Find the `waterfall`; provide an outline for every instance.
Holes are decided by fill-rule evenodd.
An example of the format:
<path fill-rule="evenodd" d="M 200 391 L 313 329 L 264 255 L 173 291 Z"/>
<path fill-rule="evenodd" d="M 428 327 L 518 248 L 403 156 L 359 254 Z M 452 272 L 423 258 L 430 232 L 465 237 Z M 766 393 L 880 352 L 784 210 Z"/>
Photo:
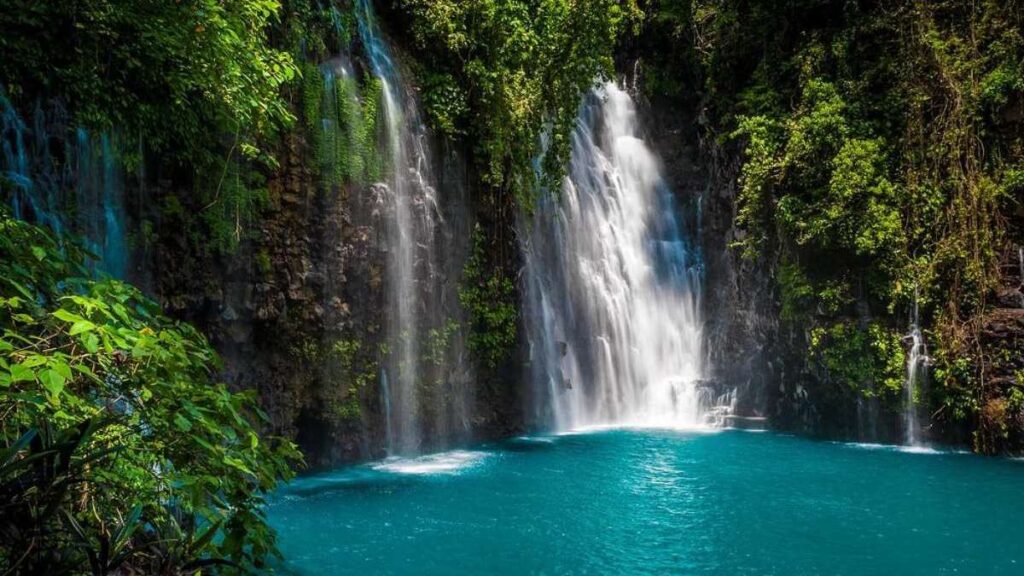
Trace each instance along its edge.
<path fill-rule="evenodd" d="M 115 133 L 105 132 L 95 135 L 83 128 L 75 129 L 73 138 L 68 138 L 67 118 L 61 107 L 56 107 L 48 114 L 40 105 L 36 106 L 31 129 L 26 125 L 7 99 L 0 95 L 2 157 L 0 157 L 0 173 L 10 183 L 12 212 L 15 217 L 48 227 L 60 238 L 69 232 L 80 235 L 86 246 L 97 258 L 94 268 L 116 278 L 123 278 L 127 275 L 130 255 L 126 232 L 125 175 L 120 155 L 120 141 Z"/>
<path fill-rule="evenodd" d="M 387 371 L 382 369 L 379 376 L 382 399 L 381 400 L 384 407 L 385 427 L 385 440 L 389 449 L 393 444 L 392 416 L 391 401 L 391 394 L 388 383 Z"/>
<path fill-rule="evenodd" d="M 2 106 L 2 128 L 3 174 L 13 187 L 12 196 L 12 207 L 14 216 L 20 219 L 24 218 L 25 210 L 23 205 L 26 200 L 31 202 L 32 181 L 29 175 L 26 147 L 25 126 L 21 119 L 5 98 L 0 95 L 0 106 Z"/>
<path fill-rule="evenodd" d="M 0 108 L 2 121 L 0 138 L 3 150 L 1 172 L 10 185 L 12 214 L 17 219 L 28 220 L 50 228 L 56 235 L 61 236 L 65 227 L 60 212 L 60 194 L 67 184 L 67 173 L 55 172 L 49 144 L 50 137 L 46 125 L 46 116 L 40 106 L 36 107 L 32 129 L 28 127 L 8 100 L 0 92 Z"/>
<path fill-rule="evenodd" d="M 77 161 L 76 166 L 77 181 L 76 192 L 76 230 L 84 236 L 88 247 L 98 258 L 97 267 L 111 276 L 117 278 L 125 278 L 128 266 L 128 250 L 124 226 L 126 221 L 124 185 L 124 174 L 118 152 L 117 136 L 102 132 L 97 138 L 81 127 L 77 131 L 76 146 Z"/>
<path fill-rule="evenodd" d="M 543 193 L 532 215 L 523 219 L 522 249 L 525 259 L 527 327 L 530 343 L 535 417 L 557 429 L 610 424 L 665 426 L 703 426 L 708 394 L 699 384 L 704 371 L 700 309 L 702 265 L 672 191 L 663 178 L 658 158 L 640 137 L 636 107 L 628 94 L 610 82 L 590 92 L 582 105 L 573 134 L 569 169 L 561 193 Z"/>
<path fill-rule="evenodd" d="M 1021 307 L 1024 307 L 1024 247 L 1018 247 L 1018 264 L 1019 266 L 1018 287 L 1021 293 Z"/>
<path fill-rule="evenodd" d="M 919 445 L 917 415 L 915 398 L 922 367 L 927 360 L 927 351 L 923 336 L 919 327 L 918 310 L 918 296 L 915 288 L 915 291 L 909 334 L 905 337 L 910 343 L 910 349 L 907 356 L 905 395 L 906 406 L 904 416 L 904 436 L 905 444 L 909 446 L 915 446 Z"/>
<path fill-rule="evenodd" d="M 1018 257 L 1019 275 L 1019 279 L 1022 285 L 1024 285 L 1024 246 L 1018 248 Z"/>
<path fill-rule="evenodd" d="M 425 344 L 443 333 L 454 291 L 443 291 L 447 261 L 440 254 L 451 227 L 442 214 L 425 128 L 420 118 L 416 100 L 406 87 L 390 49 L 382 35 L 370 0 L 357 0 L 356 7 L 359 35 L 375 78 L 380 82 L 384 140 L 382 144 L 387 162 L 384 176 L 388 192 L 389 221 L 387 227 L 387 330 L 389 350 L 386 373 L 390 376 L 385 402 L 389 409 L 387 427 L 390 431 L 389 452 L 397 454 L 418 452 L 426 438 L 442 443 L 453 433 L 451 422 L 463 430 L 467 421 L 465 395 L 468 387 L 462 379 L 456 384 L 453 374 L 463 374 L 464 370 L 441 364 L 424 362 Z M 449 356 L 460 358 L 464 355 L 456 351 Z"/>

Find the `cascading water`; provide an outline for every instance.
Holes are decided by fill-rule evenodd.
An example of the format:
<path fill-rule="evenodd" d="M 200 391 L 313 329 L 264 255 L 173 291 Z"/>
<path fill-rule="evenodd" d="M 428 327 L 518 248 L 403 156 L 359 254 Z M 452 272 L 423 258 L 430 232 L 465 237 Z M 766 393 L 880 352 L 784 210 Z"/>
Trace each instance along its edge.
<path fill-rule="evenodd" d="M 55 172 L 49 144 L 49 136 L 46 126 L 46 116 L 41 108 L 37 105 L 31 130 L 23 121 L 9 101 L 0 93 L 0 108 L 2 112 L 2 164 L 0 171 L 11 186 L 11 204 L 14 217 L 32 221 L 49 228 L 59 236 L 64 232 L 64 223 L 60 214 L 60 193 L 68 183 L 68 174 Z"/>
<path fill-rule="evenodd" d="M 573 136 L 569 172 L 560 194 L 545 194 L 522 234 L 526 269 L 528 326 L 537 418 L 559 429 L 608 424 L 630 424 L 660 426 L 696 426 L 704 424 L 705 392 L 699 385 L 703 372 L 702 329 L 700 313 L 701 263 L 677 209 L 676 199 L 662 177 L 659 160 L 640 137 L 636 108 L 628 94 L 610 82 L 593 91 L 583 103 Z"/>
<path fill-rule="evenodd" d="M 69 232 L 81 235 L 90 251 L 98 257 L 95 267 L 115 278 L 124 278 L 128 272 L 129 250 L 127 241 L 124 185 L 125 177 L 116 136 L 106 132 L 94 136 L 82 127 L 75 130 L 73 139 L 63 137 L 67 129 L 67 118 L 58 106 L 49 116 L 40 105 L 36 107 L 32 125 L 30 130 L 8 101 L 0 94 L 0 111 L 2 115 L 2 149 L 0 172 L 11 185 L 11 203 L 14 216 L 48 227 L 59 237 Z"/>
<path fill-rule="evenodd" d="M 362 119 L 360 113 L 354 73 L 348 58 L 339 55 L 321 65 L 323 80 L 321 100 L 321 114 L 320 157 L 321 171 L 328 183 L 337 184 L 341 182 L 344 176 L 355 177 L 356 168 L 354 158 L 358 158 L 355 133 L 361 128 Z"/>
<path fill-rule="evenodd" d="M 1024 307 L 1024 247 L 1018 247 L 1018 256 L 1019 274 L 1018 278 L 1019 282 L 1019 287 L 1021 291 L 1021 306 Z"/>
<path fill-rule="evenodd" d="M 86 130 L 79 128 L 77 132 L 76 161 L 77 180 L 76 193 L 76 229 L 85 237 L 91 251 L 99 258 L 98 267 L 112 277 L 125 278 L 128 266 L 128 251 L 124 226 L 126 221 L 124 186 L 124 175 L 121 162 L 116 152 L 118 148 L 115 136 L 105 133 L 93 138 Z"/>
<path fill-rule="evenodd" d="M 923 336 L 919 327 L 917 294 L 915 290 L 911 321 L 910 331 L 906 338 L 910 341 L 910 348 L 907 357 L 905 392 L 904 435 L 905 444 L 909 446 L 915 446 L 919 445 L 916 403 L 916 393 L 921 376 L 921 368 L 925 363 L 927 356 L 927 351 Z"/>
<path fill-rule="evenodd" d="M 447 265 L 440 253 L 448 224 L 442 215 L 426 140 L 426 131 L 421 121 L 415 99 L 406 88 L 390 50 L 381 33 L 370 0 L 356 0 L 356 10 L 360 37 L 374 75 L 380 83 L 387 163 L 386 179 L 390 214 L 387 233 L 388 339 L 391 348 L 384 378 L 388 378 L 385 402 L 388 408 L 389 451 L 394 454 L 413 453 L 421 448 L 426 427 L 431 426 L 431 440 L 443 442 L 455 428 L 464 429 L 468 424 L 463 397 L 469 387 L 455 384 L 450 374 L 462 373 L 447 366 L 425 365 L 423 343 L 430 338 L 437 338 L 446 322 L 447 296 L 441 288 Z M 423 398 L 428 391 L 431 399 Z"/>

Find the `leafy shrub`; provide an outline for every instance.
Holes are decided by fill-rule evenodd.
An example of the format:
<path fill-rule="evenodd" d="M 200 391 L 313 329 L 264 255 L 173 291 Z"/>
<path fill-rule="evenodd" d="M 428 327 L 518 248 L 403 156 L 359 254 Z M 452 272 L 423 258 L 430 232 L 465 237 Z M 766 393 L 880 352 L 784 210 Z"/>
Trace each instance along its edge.
<path fill-rule="evenodd" d="M 0 442 L 4 448 L 0 484 L 10 497 L 0 509 L 0 524 L 7 531 L 0 544 L 0 567 L 22 573 L 106 572 L 121 563 L 143 573 L 174 573 L 206 567 L 229 570 L 259 567 L 275 550 L 275 537 L 262 515 L 263 494 L 291 475 L 290 466 L 299 456 L 291 443 L 259 435 L 258 427 L 265 419 L 250 393 L 232 393 L 212 379 L 218 360 L 204 338 L 190 326 L 162 317 L 156 305 L 131 286 L 117 281 L 88 279 L 83 252 L 71 242 L 60 245 L 40 228 L 2 216 L 0 222 Z"/>
<path fill-rule="evenodd" d="M 296 72 L 291 56 L 272 47 L 268 40 L 269 25 L 277 19 L 280 6 L 277 0 L 189 0 L 173 2 L 158 0 L 87 0 L 76 2 L 37 2 L 33 0 L 11 0 L 0 13 L 0 26 L 5 32 L 0 39 L 0 77 L 14 84 L 7 87 L 9 95 L 30 105 L 34 98 L 64 97 L 79 124 L 99 128 L 119 127 L 127 134 L 138 135 L 150 147 L 176 152 L 179 146 L 190 152 L 205 152 L 225 134 L 238 134 L 242 142 L 255 144 L 257 138 L 291 121 L 291 115 L 278 89 L 293 78 Z"/>
<path fill-rule="evenodd" d="M 517 340 L 518 314 L 515 287 L 512 279 L 500 269 L 492 269 L 487 265 L 485 253 L 486 247 L 485 236 L 479 226 L 473 232 L 472 253 L 465 266 L 459 292 L 460 303 L 468 314 L 470 323 L 468 342 L 470 348 L 482 358 L 487 367 L 495 368 L 514 351 Z"/>

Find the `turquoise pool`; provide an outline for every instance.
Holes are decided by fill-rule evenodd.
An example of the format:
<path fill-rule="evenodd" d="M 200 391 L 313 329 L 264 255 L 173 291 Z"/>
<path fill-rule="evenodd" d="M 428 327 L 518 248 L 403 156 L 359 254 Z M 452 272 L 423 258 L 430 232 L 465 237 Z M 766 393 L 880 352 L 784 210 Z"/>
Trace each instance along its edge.
<path fill-rule="evenodd" d="M 1024 574 L 1024 462 L 928 451 L 907 452 L 891 447 L 819 442 L 767 433 L 611 430 L 567 435 L 522 438 L 492 445 L 410 459 L 379 462 L 301 478 L 274 495 L 269 508 L 270 522 L 278 529 L 287 572 L 301 574 L 851 574 Z"/>

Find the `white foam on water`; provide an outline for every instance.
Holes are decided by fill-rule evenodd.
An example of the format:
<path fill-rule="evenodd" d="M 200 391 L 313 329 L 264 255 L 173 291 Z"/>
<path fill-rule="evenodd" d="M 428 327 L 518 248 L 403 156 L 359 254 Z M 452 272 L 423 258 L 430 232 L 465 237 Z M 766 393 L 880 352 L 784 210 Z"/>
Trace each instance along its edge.
<path fill-rule="evenodd" d="M 474 451 L 457 450 L 446 452 L 426 455 L 413 458 L 389 458 L 372 466 L 374 470 L 400 474 L 423 475 L 446 474 L 455 474 L 478 465 L 487 457 L 487 453 Z"/>
<path fill-rule="evenodd" d="M 698 434 L 718 434 L 727 429 L 706 425 L 697 425 L 681 423 L 670 420 L 655 419 L 632 422 L 584 425 L 553 433 L 554 436 L 563 436 L 584 435 L 612 431 L 624 430 L 637 431 L 665 431 L 682 432 Z"/>
<path fill-rule="evenodd" d="M 905 445 L 896 445 L 876 443 L 852 442 L 836 442 L 834 443 L 853 448 L 868 450 L 877 450 L 897 452 L 911 454 L 919 454 L 934 455 L 960 453 L 955 451 L 945 451 L 922 445 L 909 446 Z"/>
<path fill-rule="evenodd" d="M 513 440 L 521 442 L 532 443 L 554 444 L 555 440 L 552 436 L 531 436 L 525 435 L 516 437 Z"/>
<path fill-rule="evenodd" d="M 904 453 L 915 454 L 938 454 L 951 453 L 944 451 L 938 450 L 927 446 L 917 445 L 911 446 L 903 446 L 897 447 L 897 451 Z"/>
<path fill-rule="evenodd" d="M 834 443 L 854 448 L 868 450 L 890 450 L 895 448 L 895 446 L 876 443 L 852 442 L 836 442 Z"/>

